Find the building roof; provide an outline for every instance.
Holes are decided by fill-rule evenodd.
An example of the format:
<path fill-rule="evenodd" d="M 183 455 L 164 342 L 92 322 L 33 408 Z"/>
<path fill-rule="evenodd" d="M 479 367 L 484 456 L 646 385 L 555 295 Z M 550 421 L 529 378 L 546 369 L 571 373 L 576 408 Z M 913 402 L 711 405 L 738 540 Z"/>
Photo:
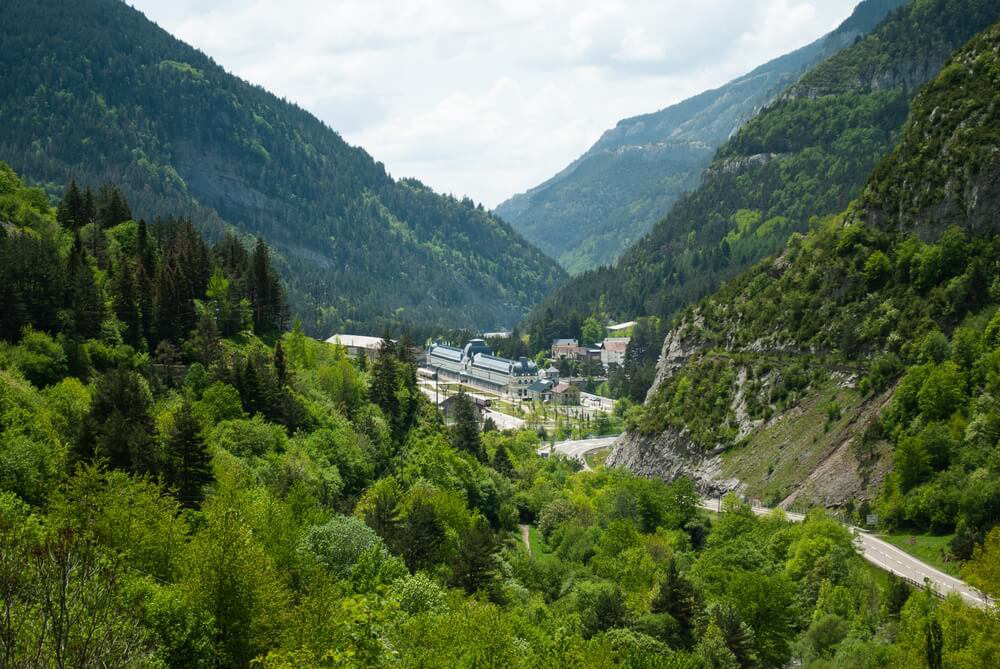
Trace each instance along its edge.
<path fill-rule="evenodd" d="M 565 382 L 561 382 L 552 388 L 552 393 L 561 393 L 565 392 L 570 389 L 570 384 Z"/>
<path fill-rule="evenodd" d="M 536 382 L 528 387 L 527 389 L 529 392 L 540 393 L 548 392 L 552 386 L 552 381 L 545 380 Z"/>
<path fill-rule="evenodd" d="M 621 337 L 619 338 L 606 338 L 603 342 L 603 348 L 608 351 L 624 352 L 627 348 L 630 338 L 626 337 Z"/>
<path fill-rule="evenodd" d="M 553 342 L 553 346 L 574 346 L 574 347 L 578 345 L 578 341 L 575 339 L 554 339 Z"/>
<path fill-rule="evenodd" d="M 612 332 L 625 330 L 634 326 L 637 325 L 637 321 L 631 321 L 609 326 L 608 326 L 607 330 Z"/>
<path fill-rule="evenodd" d="M 464 354 L 466 358 L 473 359 L 476 354 L 483 354 L 492 355 L 492 351 L 484 339 L 470 339 L 464 347 Z"/>
<path fill-rule="evenodd" d="M 512 364 L 511 370 L 514 375 L 524 376 L 537 374 L 537 365 L 531 360 L 525 357 L 521 357 L 518 361 L 514 361 Z"/>
<path fill-rule="evenodd" d="M 482 337 L 486 339 L 494 338 L 501 339 L 505 339 L 511 336 L 512 332 L 508 331 L 499 331 L 497 332 L 489 332 L 483 333 Z"/>
<path fill-rule="evenodd" d="M 453 362 L 461 362 L 463 358 L 463 350 L 454 347 L 438 344 L 434 344 L 429 351 L 429 356 L 444 359 Z"/>
<path fill-rule="evenodd" d="M 550 365 L 549 367 L 543 370 L 546 374 L 558 374 L 560 373 L 558 368 L 553 365 Z"/>
<path fill-rule="evenodd" d="M 472 360 L 472 365 L 479 368 L 506 374 L 511 374 L 512 361 L 506 359 L 483 353 L 479 353 L 474 356 Z"/>
<path fill-rule="evenodd" d="M 335 334 L 326 340 L 326 343 L 334 344 L 338 343 L 346 347 L 372 349 L 379 349 L 384 338 L 360 335 L 342 334 Z"/>

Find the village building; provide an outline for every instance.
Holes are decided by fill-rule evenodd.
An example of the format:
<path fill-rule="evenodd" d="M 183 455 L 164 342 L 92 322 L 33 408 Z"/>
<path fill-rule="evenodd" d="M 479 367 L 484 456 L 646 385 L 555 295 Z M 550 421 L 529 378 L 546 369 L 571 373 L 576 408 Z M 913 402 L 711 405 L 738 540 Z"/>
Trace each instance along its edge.
<path fill-rule="evenodd" d="M 555 381 L 549 380 L 540 380 L 528 387 L 529 398 L 534 401 L 549 402 L 552 397 L 552 389 L 555 384 Z"/>
<path fill-rule="evenodd" d="M 575 359 L 579 350 L 579 342 L 575 339 L 555 339 L 552 344 L 551 351 L 551 356 L 553 360 L 570 359 Z"/>
<path fill-rule="evenodd" d="M 512 360 L 495 356 L 483 339 L 473 339 L 462 349 L 441 344 L 434 344 L 427 349 L 426 365 L 438 372 L 440 380 L 449 379 L 497 394 L 524 400 L 529 399 L 528 388 L 539 379 L 536 364 L 527 358 Z"/>
<path fill-rule="evenodd" d="M 546 380 L 556 382 L 560 379 L 560 373 L 559 369 L 554 366 L 550 365 L 549 367 L 539 372 L 540 378 Z"/>
<path fill-rule="evenodd" d="M 447 423 L 453 422 L 455 413 L 455 408 L 458 401 L 458 395 L 453 395 L 441 399 L 438 403 L 438 407 Z M 471 395 L 466 395 L 472 405 L 475 417 L 478 422 L 482 422 L 491 404 L 489 400 Z"/>
<path fill-rule="evenodd" d="M 611 337 L 624 337 L 631 336 L 637 323 L 635 320 L 613 325 L 607 327 L 607 331 Z"/>
<path fill-rule="evenodd" d="M 600 359 L 605 368 L 608 368 L 611 364 L 624 365 L 627 348 L 630 338 L 628 337 L 609 337 L 604 340 L 601 347 Z"/>
<path fill-rule="evenodd" d="M 338 344 L 345 347 L 348 356 L 355 359 L 364 354 L 370 362 L 375 359 L 380 349 L 383 339 L 379 337 L 345 334 L 335 334 L 327 339 L 325 343 L 334 344 Z"/>
<path fill-rule="evenodd" d="M 551 392 L 551 398 L 554 403 L 565 405 L 578 405 L 580 398 L 580 390 L 571 384 L 565 382 L 561 382 L 552 387 Z"/>

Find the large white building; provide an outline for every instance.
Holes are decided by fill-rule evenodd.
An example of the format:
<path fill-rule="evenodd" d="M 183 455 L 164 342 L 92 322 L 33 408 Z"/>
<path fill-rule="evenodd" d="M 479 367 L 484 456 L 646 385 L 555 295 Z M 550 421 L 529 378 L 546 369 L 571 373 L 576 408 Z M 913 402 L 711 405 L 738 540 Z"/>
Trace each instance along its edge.
<path fill-rule="evenodd" d="M 447 378 L 494 393 L 520 399 L 529 399 L 528 388 L 538 380 L 538 371 L 534 362 L 526 358 L 522 358 L 516 361 L 495 356 L 483 339 L 473 339 L 468 342 L 463 349 L 440 344 L 434 344 L 428 348 L 426 362 L 427 366 L 437 371 L 440 377 Z"/>
<path fill-rule="evenodd" d="M 345 334 L 335 334 L 326 340 L 327 343 L 341 345 L 345 347 L 348 355 L 353 358 L 356 358 L 363 354 L 370 360 L 374 360 L 378 353 L 383 339 L 379 337 Z"/>

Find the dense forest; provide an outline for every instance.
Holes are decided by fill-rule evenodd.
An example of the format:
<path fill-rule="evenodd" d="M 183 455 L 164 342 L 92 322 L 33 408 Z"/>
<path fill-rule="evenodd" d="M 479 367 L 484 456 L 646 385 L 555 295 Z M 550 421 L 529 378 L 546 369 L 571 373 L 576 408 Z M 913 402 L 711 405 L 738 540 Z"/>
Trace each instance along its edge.
<path fill-rule="evenodd" d="M 704 92 L 659 111 L 621 120 L 573 163 L 547 181 L 498 205 L 496 212 L 573 274 L 610 264 L 665 216 L 678 199 L 698 186 L 701 173 L 711 163 L 713 154 L 734 132 L 808 70 L 871 31 L 891 11 L 906 0 L 863 0 L 837 29 L 807 45 L 760 66 L 721 87 Z"/>
<path fill-rule="evenodd" d="M 577 336 L 586 317 L 605 308 L 614 319 L 624 320 L 654 315 L 668 322 L 680 309 L 712 293 L 724 281 L 782 247 L 792 233 L 807 231 L 814 221 L 843 211 L 860 192 L 869 174 L 897 142 L 912 99 L 921 85 L 933 77 L 953 51 L 1000 17 L 1000 6 L 988 0 L 929 0 L 911 3 L 894 10 L 872 33 L 811 70 L 721 147 L 698 189 L 681 199 L 653 231 L 630 248 L 613 267 L 606 267 L 574 277 L 536 308 L 523 327 L 540 342 L 553 337 Z"/>
<path fill-rule="evenodd" d="M 247 248 L 231 237 L 209 246 L 186 219 L 148 226 L 130 220 L 129 202 L 113 184 L 96 190 L 69 186 L 57 210 L 5 167 L 0 173 L 0 219 L 5 317 L 0 356 L 0 659 L 4 667 L 168 667 L 173 668 L 488 667 L 740 669 L 785 667 L 986 667 L 1000 662 L 1000 623 L 994 615 L 890 579 L 863 563 L 847 530 L 819 510 L 797 525 L 777 514 L 759 519 L 734 496 L 715 515 L 699 510 L 697 491 L 689 480 L 666 484 L 611 470 L 580 471 L 578 462 L 537 456 L 538 433 L 481 431 L 468 400 L 461 399 L 451 426 L 419 392 L 408 347 L 386 340 L 374 361 L 348 359 L 344 348 L 307 339 L 298 327 L 280 333 L 285 312 L 265 244 Z M 1000 533 L 975 551 L 967 576 L 988 592 L 999 593 Z"/>
<path fill-rule="evenodd" d="M 362 149 L 347 145 L 340 136 L 309 113 L 228 73 L 202 53 L 177 40 L 120 0 L 55 1 L 18 0 L 5 3 L 0 39 L 0 155 L 26 179 L 43 186 L 51 197 L 59 197 L 70 179 L 95 184 L 114 182 L 139 214 L 149 219 L 178 215 L 192 219 L 210 242 L 230 232 L 263 238 L 275 252 L 275 265 L 286 282 L 290 303 L 309 333 L 329 335 L 333 330 L 377 333 L 404 325 L 498 329 L 514 323 L 564 277 L 562 270 L 508 226 L 469 200 L 438 195 L 416 180 L 395 180 Z"/>

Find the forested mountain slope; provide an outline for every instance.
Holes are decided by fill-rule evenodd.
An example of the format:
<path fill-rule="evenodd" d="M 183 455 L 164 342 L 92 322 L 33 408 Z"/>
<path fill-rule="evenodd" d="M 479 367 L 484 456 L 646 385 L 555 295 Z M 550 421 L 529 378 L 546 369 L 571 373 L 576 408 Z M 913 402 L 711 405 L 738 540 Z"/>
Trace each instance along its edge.
<path fill-rule="evenodd" d="M 968 559 L 972 545 L 1000 520 L 1000 235 L 1000 22 L 962 48 L 918 96 L 898 147 L 873 171 L 859 200 L 842 213 L 822 220 L 806 235 L 794 234 L 783 251 L 726 284 L 720 291 L 685 312 L 665 341 L 656 383 L 645 406 L 631 417 L 629 437 L 619 444 L 609 460 L 654 475 L 694 472 L 710 487 L 741 487 L 773 503 L 811 502 L 849 506 L 860 500 L 878 511 L 883 526 L 956 534 L 950 548 L 954 557 Z"/>
<path fill-rule="evenodd" d="M 1000 622 L 996 615 L 880 575 L 862 561 L 850 531 L 819 510 L 794 525 L 777 514 L 761 518 L 734 496 L 709 518 L 691 481 L 646 481 L 624 470 L 581 471 L 575 460 L 540 456 L 538 432 L 481 430 L 471 400 L 458 396 L 452 426 L 417 388 L 416 366 L 408 348 L 386 340 L 374 360 L 349 358 L 344 348 L 307 338 L 299 329 L 282 333 L 268 317 L 275 287 L 262 242 L 249 259 L 232 237 L 210 247 L 188 221 L 147 226 L 128 219 L 128 203 L 113 186 L 90 198 L 71 187 L 56 211 L 41 190 L 28 187 L 0 163 L 0 609 L 1 666 L 145 669 L 447 669 L 485 666 L 518 669 L 715 669 L 993 667 L 1000 663 Z M 1000 528 L 976 548 L 962 575 L 982 590 L 999 595 Z"/>
<path fill-rule="evenodd" d="M 716 289 L 720 282 L 780 248 L 791 233 L 806 231 L 812 218 L 838 213 L 856 196 L 877 162 L 893 148 L 917 87 L 930 78 L 954 50 L 1000 17 L 1000 4 L 986 0 L 924 0 L 896 9 L 870 35 L 808 72 L 790 91 L 748 123 L 721 148 L 698 189 L 682 199 L 652 231 L 628 250 L 613 268 L 603 268 L 575 277 L 536 309 L 529 322 L 541 341 L 551 336 L 572 336 L 573 326 L 595 310 L 602 297 L 613 317 L 629 318 L 645 315 L 667 317 Z"/>
<path fill-rule="evenodd" d="M 95 187 L 110 179 L 121 187 L 139 216 L 190 215 L 214 239 L 229 224 L 244 233 L 263 236 L 279 252 L 293 307 L 313 333 L 327 333 L 332 327 L 374 329 L 392 323 L 481 327 L 501 326 L 515 320 L 563 277 L 562 271 L 505 224 L 471 202 L 438 195 L 415 180 L 394 181 L 364 150 L 347 145 L 339 135 L 307 112 L 225 72 L 208 57 L 177 40 L 119 0 L 16 0 L 5 3 L 0 41 L 0 156 L 26 178 L 45 185 L 55 197 L 72 178 Z"/>
<path fill-rule="evenodd" d="M 906 0 L 863 0 L 838 29 L 808 45 L 776 59 L 719 88 L 705 92 L 654 113 L 624 119 L 605 133 L 588 151 L 548 181 L 499 205 L 495 212 L 575 274 L 613 261 L 669 211 L 672 204 L 683 194 L 694 189 L 716 150 L 748 119 L 809 68 L 827 58 L 873 29 L 888 13 Z"/>

